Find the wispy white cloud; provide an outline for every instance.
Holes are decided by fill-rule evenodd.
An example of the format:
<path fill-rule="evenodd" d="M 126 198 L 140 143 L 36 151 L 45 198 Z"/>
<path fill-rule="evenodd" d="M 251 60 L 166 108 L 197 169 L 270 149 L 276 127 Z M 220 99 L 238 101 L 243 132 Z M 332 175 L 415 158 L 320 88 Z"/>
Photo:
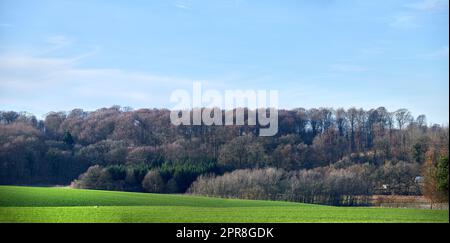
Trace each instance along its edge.
<path fill-rule="evenodd" d="M 391 18 L 390 21 L 389 26 L 391 27 L 407 29 L 418 27 L 420 26 L 420 25 L 417 20 L 417 16 L 411 13 L 399 13 Z"/>
<path fill-rule="evenodd" d="M 389 26 L 391 27 L 403 29 L 412 29 L 416 28 L 421 27 L 424 20 L 425 15 L 439 12 L 448 11 L 449 7 L 449 0 L 421 0 L 403 5 L 403 10 L 397 13 L 389 18 Z"/>
<path fill-rule="evenodd" d="M 405 7 L 415 10 L 424 11 L 448 11 L 449 5 L 449 1 L 447 0 L 422 0 L 422 1 L 406 4 Z"/>
<path fill-rule="evenodd" d="M 187 0 L 178 0 L 174 2 L 173 5 L 174 6 L 177 8 L 187 10 L 191 10 L 192 6 L 191 1 Z"/>
<path fill-rule="evenodd" d="M 69 37 L 62 35 L 54 35 L 56 36 L 51 36 L 46 39 L 46 42 L 55 46 L 62 47 L 68 46 L 69 45 L 73 42 Z"/>
<path fill-rule="evenodd" d="M 116 104 L 137 107 L 161 107 L 169 103 L 169 96 L 171 91 L 181 87 L 190 87 L 192 80 L 182 79 L 174 77 L 153 75 L 148 73 L 119 69 L 97 68 L 84 68 L 79 66 L 82 60 L 96 54 L 96 50 L 73 56 L 55 58 L 45 54 L 65 47 L 71 44 L 70 39 L 63 37 L 48 38 L 48 42 L 52 47 L 37 54 L 5 54 L 0 57 L 0 109 L 24 109 L 31 112 L 43 114 L 49 110 L 66 110 L 78 107 L 89 109 L 95 109 L 102 106 L 110 106 Z M 44 106 L 46 110 L 42 110 Z"/>
<path fill-rule="evenodd" d="M 66 36 L 62 35 L 54 35 L 56 36 L 51 36 L 46 39 L 45 42 L 45 43 L 49 45 L 50 47 L 40 52 L 39 55 L 43 55 L 48 54 L 67 47 L 71 45 L 73 42 L 73 40 L 72 40 Z"/>

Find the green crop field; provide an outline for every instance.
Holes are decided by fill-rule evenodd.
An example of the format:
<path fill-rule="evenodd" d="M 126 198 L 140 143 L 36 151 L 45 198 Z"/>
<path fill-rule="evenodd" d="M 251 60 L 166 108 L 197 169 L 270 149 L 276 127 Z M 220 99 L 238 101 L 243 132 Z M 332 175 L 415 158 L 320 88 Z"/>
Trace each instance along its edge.
<path fill-rule="evenodd" d="M 20 187 L 14 186 L 0 186 L 0 222 L 449 222 L 448 210 L 408 209 L 375 208 L 365 207 L 336 207 L 283 202 L 248 200 L 223 199 L 191 196 L 104 191 L 71 189 L 65 188 Z"/>

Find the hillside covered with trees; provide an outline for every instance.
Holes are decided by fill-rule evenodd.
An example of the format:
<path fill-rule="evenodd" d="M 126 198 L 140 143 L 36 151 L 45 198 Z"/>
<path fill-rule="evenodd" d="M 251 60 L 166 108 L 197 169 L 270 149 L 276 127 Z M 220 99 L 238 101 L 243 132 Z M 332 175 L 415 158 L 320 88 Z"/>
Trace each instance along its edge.
<path fill-rule="evenodd" d="M 30 114 L 8 111 L 0 112 L 0 184 L 45 185 L 70 185 L 81 188 L 168 193 L 191 193 L 212 196 L 285 200 L 338 205 L 351 205 L 364 202 L 366 197 L 375 194 L 404 195 L 419 195 L 423 193 L 437 201 L 448 200 L 448 154 L 449 134 L 448 127 L 427 124 L 424 114 L 414 118 L 408 110 L 402 109 L 391 112 L 382 107 L 369 110 L 352 108 L 347 110 L 326 108 L 312 109 L 279 110 L 279 130 L 277 135 L 272 137 L 257 137 L 258 126 L 173 126 L 170 121 L 170 111 L 163 109 L 145 109 L 135 110 L 116 106 L 89 112 L 78 109 L 67 112 L 50 112 L 43 121 Z"/>

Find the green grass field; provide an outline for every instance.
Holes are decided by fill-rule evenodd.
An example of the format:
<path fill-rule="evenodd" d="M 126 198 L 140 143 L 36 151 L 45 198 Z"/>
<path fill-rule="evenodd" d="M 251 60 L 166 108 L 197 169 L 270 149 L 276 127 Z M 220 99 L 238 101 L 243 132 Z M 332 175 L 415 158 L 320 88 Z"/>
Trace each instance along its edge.
<path fill-rule="evenodd" d="M 283 202 L 248 200 L 223 199 L 180 195 L 173 195 L 85 190 L 80 190 L 64 188 L 56 188 L 0 186 L 0 222 L 449 222 L 449 210 L 407 209 L 375 208 L 365 207 L 336 207 Z"/>

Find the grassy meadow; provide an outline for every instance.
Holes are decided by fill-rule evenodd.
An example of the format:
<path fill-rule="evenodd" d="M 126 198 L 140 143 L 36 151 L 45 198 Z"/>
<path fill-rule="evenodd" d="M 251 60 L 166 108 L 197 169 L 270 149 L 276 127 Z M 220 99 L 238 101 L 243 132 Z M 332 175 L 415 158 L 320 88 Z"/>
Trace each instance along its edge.
<path fill-rule="evenodd" d="M 337 207 L 287 202 L 251 200 L 224 199 L 182 195 L 138 193 L 73 189 L 67 188 L 0 186 L 0 222 L 128 222 L 132 223 L 139 222 L 259 222 L 414 222 L 449 222 L 449 214 L 448 210 L 359 207 Z"/>

